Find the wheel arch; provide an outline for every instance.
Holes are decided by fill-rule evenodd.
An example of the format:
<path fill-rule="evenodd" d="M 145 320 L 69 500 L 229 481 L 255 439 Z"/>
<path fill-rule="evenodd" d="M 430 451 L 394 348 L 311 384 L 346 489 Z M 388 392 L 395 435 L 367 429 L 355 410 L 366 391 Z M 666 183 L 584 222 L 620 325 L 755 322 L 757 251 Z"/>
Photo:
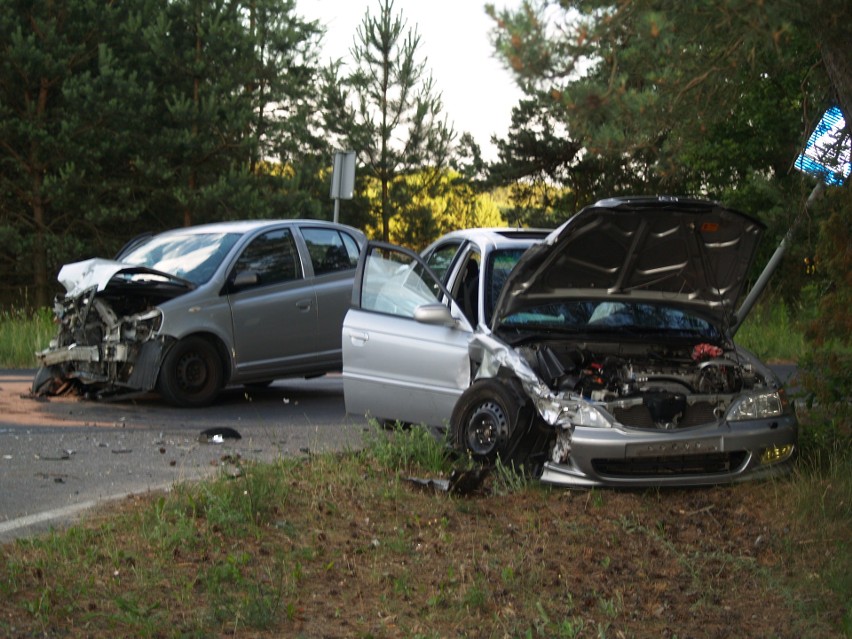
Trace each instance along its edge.
<path fill-rule="evenodd" d="M 168 351 L 172 349 L 180 341 L 195 337 L 203 339 L 213 346 L 222 365 L 222 369 L 224 374 L 223 385 L 227 385 L 233 376 L 234 372 L 234 363 L 230 353 L 225 343 L 220 336 L 213 332 L 207 331 L 198 331 L 183 335 L 179 338 L 175 337 L 170 337 L 168 346 L 163 352 L 160 362 L 162 369 L 162 364 Z M 162 373 L 160 369 L 158 376 Z"/>
<path fill-rule="evenodd" d="M 512 458 L 519 443 L 529 433 L 535 413 L 531 400 L 525 393 L 519 380 L 512 374 L 501 374 L 495 377 L 481 378 L 476 380 L 463 392 L 454 408 L 450 426 L 455 445 L 464 450 L 468 436 L 469 420 L 484 406 L 494 400 L 506 414 L 508 432 L 494 435 L 495 448 L 486 454 L 481 451 L 478 455 L 482 460 L 490 460 L 495 454 L 508 460 Z"/>

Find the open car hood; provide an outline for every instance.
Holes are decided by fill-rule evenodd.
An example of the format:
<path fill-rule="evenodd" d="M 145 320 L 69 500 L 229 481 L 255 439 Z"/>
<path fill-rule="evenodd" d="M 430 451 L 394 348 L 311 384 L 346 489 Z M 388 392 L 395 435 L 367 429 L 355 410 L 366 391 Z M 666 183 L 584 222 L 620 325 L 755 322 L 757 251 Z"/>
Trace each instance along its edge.
<path fill-rule="evenodd" d="M 89 260 L 68 264 L 62 267 L 58 275 L 58 280 L 65 288 L 68 296 L 73 297 L 96 286 L 96 291 L 103 291 L 116 276 L 121 275 L 124 285 L 143 284 L 148 285 L 160 283 L 173 287 L 184 288 L 187 292 L 195 287 L 191 282 L 170 274 L 148 268 L 100 258 L 94 258 Z"/>
<path fill-rule="evenodd" d="M 727 331 L 765 226 L 761 222 L 714 202 L 672 197 L 629 197 L 602 200 L 583 209 L 524 254 L 509 276 L 498 300 L 492 320 L 492 328 L 497 327 L 506 316 L 540 304 L 562 300 L 608 300 L 647 303 L 660 302 L 697 311 Z"/>

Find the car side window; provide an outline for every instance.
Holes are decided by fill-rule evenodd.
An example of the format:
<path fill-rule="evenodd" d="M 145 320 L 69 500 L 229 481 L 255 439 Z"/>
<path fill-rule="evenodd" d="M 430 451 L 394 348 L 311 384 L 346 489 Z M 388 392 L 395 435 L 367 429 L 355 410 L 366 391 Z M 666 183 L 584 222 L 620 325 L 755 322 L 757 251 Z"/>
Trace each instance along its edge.
<path fill-rule="evenodd" d="M 470 250 L 464 258 L 464 262 L 454 288 L 452 292 L 458 304 L 472 325 L 476 325 L 478 317 L 478 309 L 481 263 L 481 256 L 477 250 Z"/>
<path fill-rule="evenodd" d="M 380 247 L 372 247 L 367 255 L 361 286 L 361 309 L 394 315 L 402 317 L 413 318 L 415 309 L 421 305 L 441 303 L 435 292 L 440 289 L 433 277 L 422 263 L 402 252 Z"/>
<path fill-rule="evenodd" d="M 356 268 L 359 254 L 358 245 L 352 237 L 336 229 L 316 228 L 302 228 L 302 234 L 307 245 L 315 276 Z"/>
<path fill-rule="evenodd" d="M 298 252 L 290 229 L 283 228 L 266 232 L 251 241 L 238 259 L 235 268 L 235 274 L 250 272 L 257 276 L 255 286 L 261 286 L 301 279 L 302 275 L 301 267 L 298 257 Z"/>
<path fill-rule="evenodd" d="M 427 264 L 438 276 L 442 282 L 446 282 L 446 278 L 449 270 L 460 247 L 460 242 L 453 242 L 436 247 L 427 258 Z"/>

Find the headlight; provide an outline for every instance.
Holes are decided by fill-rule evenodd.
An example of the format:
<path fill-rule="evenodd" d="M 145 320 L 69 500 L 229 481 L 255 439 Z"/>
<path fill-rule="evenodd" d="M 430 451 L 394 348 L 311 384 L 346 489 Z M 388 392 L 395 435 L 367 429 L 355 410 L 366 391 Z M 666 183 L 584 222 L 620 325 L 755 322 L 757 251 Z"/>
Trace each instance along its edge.
<path fill-rule="evenodd" d="M 750 395 L 745 395 L 735 402 L 728 412 L 727 421 L 737 421 L 779 417 L 784 413 L 787 402 L 783 392 L 772 391 Z"/>
<path fill-rule="evenodd" d="M 576 411 L 571 416 L 571 422 L 576 426 L 607 428 L 613 425 L 606 416 L 592 404 L 581 402 L 578 406 Z"/>

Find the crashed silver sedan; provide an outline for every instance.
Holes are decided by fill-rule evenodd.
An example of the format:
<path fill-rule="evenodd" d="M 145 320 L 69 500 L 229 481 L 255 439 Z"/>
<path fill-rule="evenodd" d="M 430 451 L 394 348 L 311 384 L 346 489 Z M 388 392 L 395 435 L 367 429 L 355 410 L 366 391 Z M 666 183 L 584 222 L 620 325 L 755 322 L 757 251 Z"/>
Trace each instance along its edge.
<path fill-rule="evenodd" d="M 522 464 L 548 483 L 572 487 L 717 484 L 790 472 L 797 445 L 797 421 L 777 377 L 752 354 L 732 341 L 742 318 L 736 309 L 764 227 L 759 221 L 713 202 L 667 197 L 605 199 L 581 211 L 551 233 L 477 229 L 450 233 L 419 255 L 392 245 L 370 242 L 358 262 L 352 305 L 343 323 L 343 377 L 347 411 L 380 419 L 448 427 L 454 445 L 478 461 Z"/>
<path fill-rule="evenodd" d="M 47 349 L 36 354 L 41 365 L 33 381 L 33 393 L 44 395 L 76 392 L 99 398 L 125 397 L 155 390 L 173 404 L 190 407 L 210 404 L 226 384 L 264 385 L 277 378 L 315 376 L 341 369 L 340 329 L 349 304 L 356 264 L 366 237 L 359 231 L 347 226 L 312 220 L 254 220 L 218 223 L 178 229 L 133 240 L 112 260 L 96 258 L 64 266 L 57 277 L 68 292 L 55 300 L 54 311 L 59 330 Z"/>

